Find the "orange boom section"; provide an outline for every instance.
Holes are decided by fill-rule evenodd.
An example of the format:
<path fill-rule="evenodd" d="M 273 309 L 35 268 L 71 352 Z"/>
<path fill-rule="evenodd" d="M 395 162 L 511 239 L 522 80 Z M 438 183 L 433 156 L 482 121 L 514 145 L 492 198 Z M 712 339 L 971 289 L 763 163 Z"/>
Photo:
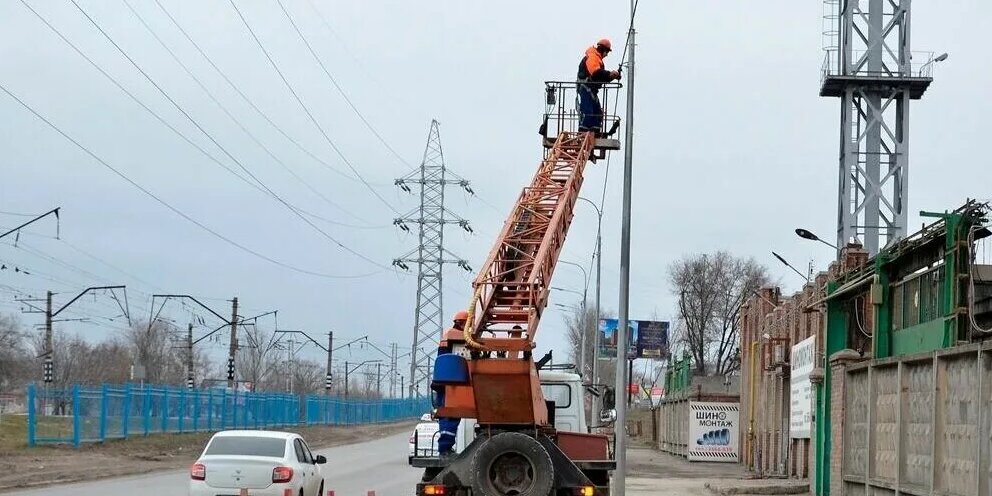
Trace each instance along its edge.
<path fill-rule="evenodd" d="M 549 427 L 548 414 L 535 365 L 530 353 L 541 317 L 547 305 L 553 273 L 569 227 L 582 183 L 585 166 L 596 145 L 595 133 L 566 131 L 558 134 L 529 186 L 523 190 L 474 284 L 475 293 L 469 309 L 470 318 L 464 334 L 473 357 L 468 361 L 470 384 L 447 387 L 445 406 L 439 409 L 439 416 L 475 417 L 481 425 L 517 425 L 524 424 Z"/>

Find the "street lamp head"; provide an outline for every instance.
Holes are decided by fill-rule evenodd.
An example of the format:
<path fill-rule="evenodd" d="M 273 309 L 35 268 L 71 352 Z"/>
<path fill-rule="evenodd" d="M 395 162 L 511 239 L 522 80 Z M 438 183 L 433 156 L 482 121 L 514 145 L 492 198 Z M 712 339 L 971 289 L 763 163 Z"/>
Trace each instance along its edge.
<path fill-rule="evenodd" d="M 817 241 L 821 240 L 815 234 L 805 229 L 801 228 L 796 228 L 795 233 L 800 237 L 808 240 Z"/>
<path fill-rule="evenodd" d="M 787 261 L 781 256 L 775 252 L 773 251 L 772 253 L 774 257 L 778 259 L 781 263 L 787 266 L 791 266 L 788 261 Z"/>
<path fill-rule="evenodd" d="M 936 62 L 942 62 L 948 59 L 948 53 L 946 52 L 938 56 L 933 60 Z"/>

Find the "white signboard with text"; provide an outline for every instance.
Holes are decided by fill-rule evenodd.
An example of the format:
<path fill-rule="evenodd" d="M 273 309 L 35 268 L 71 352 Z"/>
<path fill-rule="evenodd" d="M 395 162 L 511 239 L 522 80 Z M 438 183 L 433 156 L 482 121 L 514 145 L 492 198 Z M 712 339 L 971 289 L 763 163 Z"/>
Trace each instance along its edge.
<path fill-rule="evenodd" d="M 814 368 L 815 363 L 816 345 L 815 335 L 804 340 L 792 347 L 790 360 L 791 368 L 790 382 L 791 386 L 790 397 L 790 438 L 811 438 L 811 431 L 813 410 L 813 395 L 810 375 Z"/>
<path fill-rule="evenodd" d="M 739 403 L 690 402 L 689 409 L 689 426 L 688 461 L 738 462 L 739 454 Z"/>

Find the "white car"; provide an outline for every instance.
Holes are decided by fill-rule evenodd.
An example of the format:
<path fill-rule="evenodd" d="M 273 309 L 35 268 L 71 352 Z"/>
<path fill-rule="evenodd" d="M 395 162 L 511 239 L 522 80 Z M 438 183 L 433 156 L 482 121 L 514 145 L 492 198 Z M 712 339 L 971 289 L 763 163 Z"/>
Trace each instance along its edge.
<path fill-rule="evenodd" d="M 216 433 L 207 444 L 203 452 L 190 471 L 189 496 L 320 496 L 324 491 L 324 481 L 320 466 L 328 462 L 323 455 L 314 456 L 302 437 L 294 433 L 267 431 L 233 430 Z"/>
<path fill-rule="evenodd" d="M 432 457 L 438 455 L 437 448 L 439 426 L 437 421 L 432 419 L 431 414 L 424 414 L 421 418 L 421 422 L 417 424 L 414 431 L 409 438 L 409 456 Z"/>

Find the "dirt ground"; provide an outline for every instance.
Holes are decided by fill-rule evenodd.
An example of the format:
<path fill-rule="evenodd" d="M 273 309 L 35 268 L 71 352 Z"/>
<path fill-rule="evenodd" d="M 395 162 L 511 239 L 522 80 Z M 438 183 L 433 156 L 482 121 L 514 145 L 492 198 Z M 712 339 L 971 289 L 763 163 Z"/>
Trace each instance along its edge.
<path fill-rule="evenodd" d="M 0 492 L 26 487 L 84 481 L 159 471 L 188 468 L 195 460 L 212 433 L 171 434 L 142 437 L 85 445 L 78 449 L 67 446 L 45 446 L 29 448 L 25 444 L 26 434 L 14 417 L 6 416 L 2 419 L 4 424 L 0 430 Z M 317 426 L 286 429 L 301 434 L 313 448 L 321 448 L 366 441 L 414 429 L 415 421 L 403 423 L 339 427 Z M 45 473 L 44 483 L 38 483 L 38 473 Z"/>

